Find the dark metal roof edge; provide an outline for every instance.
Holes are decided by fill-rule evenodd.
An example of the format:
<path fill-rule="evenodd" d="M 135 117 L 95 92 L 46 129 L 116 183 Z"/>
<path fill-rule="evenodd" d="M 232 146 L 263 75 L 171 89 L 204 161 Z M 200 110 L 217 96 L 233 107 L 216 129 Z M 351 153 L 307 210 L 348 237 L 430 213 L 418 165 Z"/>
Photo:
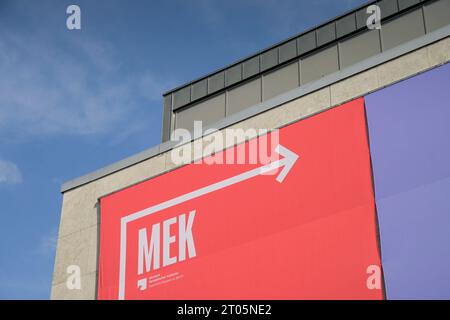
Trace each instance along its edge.
<path fill-rule="evenodd" d="M 226 70 L 235 66 L 245 61 L 256 57 L 275 48 L 279 47 L 295 39 L 307 34 L 324 26 L 330 23 L 335 22 L 344 17 L 350 14 L 355 13 L 364 8 L 370 5 L 380 2 L 384 0 L 368 0 L 367 2 L 352 9 L 350 9 L 339 15 L 299 33 L 292 36 L 275 44 L 235 61 L 232 63 L 196 78 L 190 81 L 176 87 L 163 93 L 162 96 L 166 96 L 200 81 L 207 79 L 211 76 Z M 420 2 L 406 9 L 407 10 L 413 7 L 422 5 L 426 2 L 435 1 L 433 0 L 419 0 Z M 401 14 L 403 10 L 398 9 L 400 10 L 393 16 Z M 227 88 L 226 84 L 223 89 L 219 90 L 220 91 Z M 311 50 L 314 51 L 320 47 Z M 332 42 L 338 41 L 338 37 L 336 40 Z M 262 74 L 261 70 L 258 74 Z M 284 62 L 279 64 L 279 65 L 284 64 Z M 389 16 L 388 19 L 392 19 Z M 207 94 L 208 97 L 211 94 Z M 388 18 L 382 19 L 384 20 Z"/>
<path fill-rule="evenodd" d="M 235 114 L 229 117 L 225 118 L 210 126 L 204 129 L 214 128 L 220 130 L 278 106 L 320 89 L 386 62 L 430 44 L 450 36 L 450 25 L 447 26 L 410 41 L 392 49 L 388 50 L 352 66 L 329 75 L 309 84 L 297 88 Z M 116 172 L 164 153 L 170 150 L 178 144 L 175 142 L 169 141 L 143 151 L 137 154 L 86 175 L 80 177 L 66 182 L 62 184 L 61 189 L 62 193 L 99 179 Z"/>
<path fill-rule="evenodd" d="M 365 7 L 380 1 L 381 0 L 369 0 L 364 4 L 352 9 L 348 10 L 342 14 L 336 17 L 330 19 L 320 24 L 310 28 L 268 47 L 235 61 L 232 63 L 196 78 L 195 79 L 183 84 L 163 93 L 162 96 L 168 95 L 178 90 L 186 87 L 202 80 L 206 79 L 211 76 L 215 74 L 219 73 L 239 64 L 245 61 L 255 57 L 263 53 L 267 52 L 301 36 L 307 34 L 312 31 L 320 28 L 347 15 L 360 10 Z"/>

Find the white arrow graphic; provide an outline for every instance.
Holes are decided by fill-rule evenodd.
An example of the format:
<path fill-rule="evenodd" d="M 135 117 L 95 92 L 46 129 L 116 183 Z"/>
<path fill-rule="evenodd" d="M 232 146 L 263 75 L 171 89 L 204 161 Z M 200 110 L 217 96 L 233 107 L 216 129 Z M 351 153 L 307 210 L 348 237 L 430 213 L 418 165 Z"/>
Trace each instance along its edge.
<path fill-rule="evenodd" d="M 256 168 L 235 176 L 210 185 L 185 194 L 140 211 L 121 218 L 120 249 L 119 289 L 118 299 L 123 301 L 125 294 L 125 281 L 126 259 L 126 241 L 127 223 L 144 217 L 160 211 L 193 199 L 213 192 L 260 175 L 270 172 L 281 167 L 284 167 L 275 179 L 281 184 L 296 162 L 299 156 L 290 150 L 280 145 L 278 145 L 274 150 L 284 158 L 272 162 L 266 165 Z"/>

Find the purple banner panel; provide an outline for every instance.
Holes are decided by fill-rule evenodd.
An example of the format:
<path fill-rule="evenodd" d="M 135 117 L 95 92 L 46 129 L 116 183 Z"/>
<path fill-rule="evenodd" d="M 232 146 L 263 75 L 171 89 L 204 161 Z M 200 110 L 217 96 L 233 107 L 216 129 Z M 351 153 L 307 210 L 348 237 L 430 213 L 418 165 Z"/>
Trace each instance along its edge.
<path fill-rule="evenodd" d="M 380 231 L 382 261 L 388 299 L 450 299 L 450 63 L 369 95 L 365 99 L 368 122 L 371 156 L 372 157 L 376 199 Z"/>

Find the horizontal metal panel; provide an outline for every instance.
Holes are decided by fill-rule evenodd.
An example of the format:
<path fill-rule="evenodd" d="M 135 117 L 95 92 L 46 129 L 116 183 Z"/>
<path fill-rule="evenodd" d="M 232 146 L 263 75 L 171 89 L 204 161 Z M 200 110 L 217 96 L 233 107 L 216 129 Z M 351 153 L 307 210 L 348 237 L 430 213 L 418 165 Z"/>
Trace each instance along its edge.
<path fill-rule="evenodd" d="M 361 34 L 359 34 L 344 41 L 339 44 L 339 53 L 341 68 L 344 68 L 352 65 L 364 60 L 381 52 L 380 34 L 378 30 L 371 31 L 367 31 Z"/>
<path fill-rule="evenodd" d="M 302 84 L 305 84 L 321 78 L 339 70 L 338 55 L 338 51 L 337 46 L 333 46 L 318 53 L 301 60 L 301 78 Z"/>
<path fill-rule="evenodd" d="M 381 18 L 384 19 L 389 17 L 393 15 L 398 12 L 398 7 L 397 0 L 382 0 L 377 3 L 380 8 L 381 14 Z"/>
<path fill-rule="evenodd" d="M 300 56 L 301 55 L 315 49 L 317 46 L 316 37 L 316 33 L 317 32 L 313 31 L 301 36 L 297 39 L 298 52 Z"/>
<path fill-rule="evenodd" d="M 191 87 L 191 97 L 192 101 L 194 101 L 201 98 L 206 96 L 207 94 L 207 79 L 204 79 L 204 80 L 194 83 Z"/>
<path fill-rule="evenodd" d="M 225 81 L 224 72 L 221 72 L 209 77 L 208 82 L 208 93 L 210 94 L 220 90 L 224 88 L 225 86 Z"/>
<path fill-rule="evenodd" d="M 398 0 L 399 8 L 399 10 L 403 10 L 408 8 L 421 2 L 421 0 Z"/>
<path fill-rule="evenodd" d="M 175 113 L 175 128 L 177 129 L 182 128 L 191 131 L 193 130 L 194 121 L 202 121 L 204 126 L 211 124 L 217 121 L 225 116 L 225 93 L 218 96 L 207 100 L 185 109 L 183 109 Z"/>
<path fill-rule="evenodd" d="M 410 13 L 404 15 L 383 25 L 381 30 L 382 34 L 382 40 L 383 50 L 387 50 L 406 42 L 419 37 L 425 34 L 425 29 L 423 17 L 422 9 L 418 9 Z"/>
<path fill-rule="evenodd" d="M 267 100 L 280 94 L 286 92 L 299 86 L 299 62 L 296 62 L 276 70 L 268 74 L 263 76 L 263 100 Z"/>
<path fill-rule="evenodd" d="M 246 79 L 259 73 L 260 71 L 260 58 L 261 57 L 257 56 L 244 62 L 243 63 L 243 79 Z"/>
<path fill-rule="evenodd" d="M 320 46 L 327 44 L 335 40 L 336 38 L 336 29 L 335 22 L 328 24 L 316 30 L 317 38 L 317 45 Z"/>
<path fill-rule="evenodd" d="M 433 31 L 450 24 L 450 0 L 442 0 L 428 4 L 424 8 L 426 27 L 427 32 Z"/>
<path fill-rule="evenodd" d="M 242 80 L 242 64 L 239 64 L 235 66 L 226 70 L 225 73 L 225 85 L 228 86 L 236 83 Z"/>
<path fill-rule="evenodd" d="M 276 66 L 278 63 L 278 48 L 275 48 L 261 55 L 261 71 L 264 71 Z"/>
<path fill-rule="evenodd" d="M 336 29 L 337 37 L 341 37 L 349 34 L 355 31 L 356 31 L 356 16 L 353 12 L 352 14 L 346 16 L 336 21 Z"/>
<path fill-rule="evenodd" d="M 174 110 L 183 106 L 191 102 L 191 90 L 190 86 L 189 86 L 174 92 L 173 95 L 173 108 Z"/>
<path fill-rule="evenodd" d="M 258 78 L 238 87 L 232 89 L 227 92 L 227 99 L 226 116 L 232 115 L 249 107 L 257 104 L 261 102 L 261 78 Z"/>
<path fill-rule="evenodd" d="M 295 39 L 279 47 L 279 59 L 280 63 L 290 60 L 296 57 L 297 55 L 297 42 Z"/>

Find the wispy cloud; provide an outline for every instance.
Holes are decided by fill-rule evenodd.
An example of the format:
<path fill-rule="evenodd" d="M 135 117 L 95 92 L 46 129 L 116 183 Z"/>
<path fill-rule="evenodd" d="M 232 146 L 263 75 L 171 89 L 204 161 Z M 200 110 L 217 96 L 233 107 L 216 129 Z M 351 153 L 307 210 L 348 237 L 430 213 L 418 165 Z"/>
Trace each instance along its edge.
<path fill-rule="evenodd" d="M 37 253 L 45 255 L 51 255 L 55 253 L 57 243 L 58 233 L 57 228 L 53 228 L 51 231 L 46 234 L 43 235 L 40 240 L 38 244 L 37 251 Z"/>
<path fill-rule="evenodd" d="M 162 89 L 167 87 L 167 81 L 159 80 L 149 72 L 144 71 L 134 72 L 124 72 L 121 61 L 114 47 L 109 43 L 88 38 L 77 38 L 47 39 L 41 35 L 20 36 L 11 32 L 0 31 L 0 104 L 0 135 L 38 136 L 52 134 L 71 134 L 81 135 L 120 132 L 120 128 L 126 123 L 127 127 L 132 126 L 134 121 L 141 121 L 133 118 L 133 112 L 140 107 L 139 102 L 144 99 L 160 107 Z"/>
<path fill-rule="evenodd" d="M 0 184 L 4 183 L 7 184 L 18 184 L 22 182 L 22 174 L 17 165 L 12 162 L 0 159 Z"/>

